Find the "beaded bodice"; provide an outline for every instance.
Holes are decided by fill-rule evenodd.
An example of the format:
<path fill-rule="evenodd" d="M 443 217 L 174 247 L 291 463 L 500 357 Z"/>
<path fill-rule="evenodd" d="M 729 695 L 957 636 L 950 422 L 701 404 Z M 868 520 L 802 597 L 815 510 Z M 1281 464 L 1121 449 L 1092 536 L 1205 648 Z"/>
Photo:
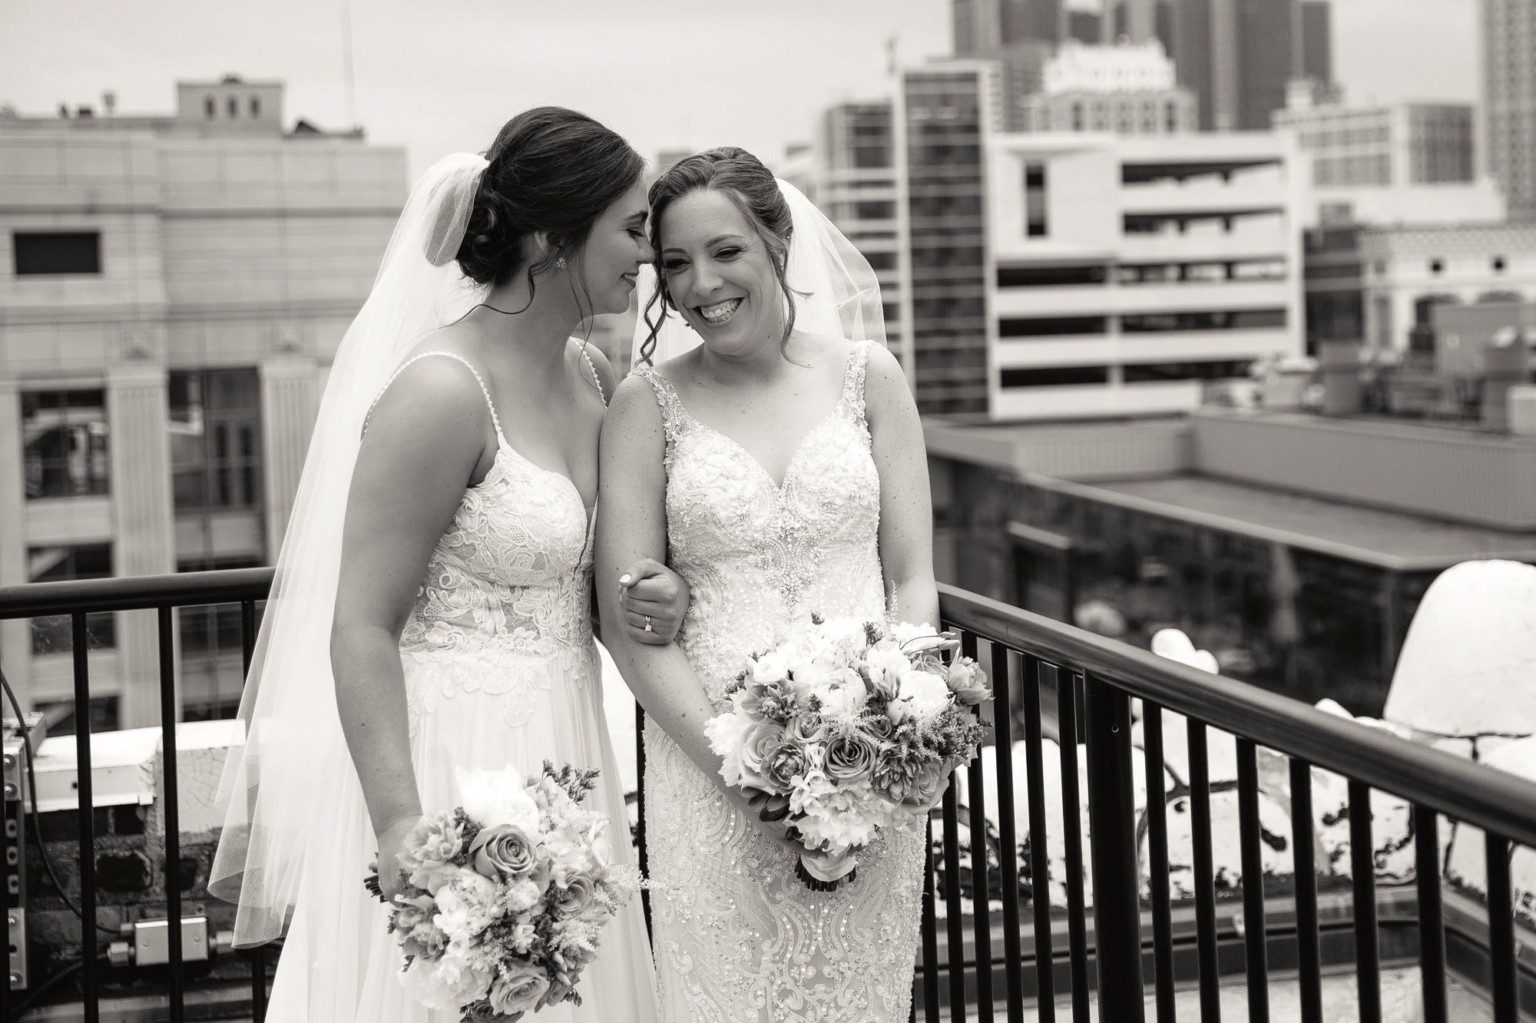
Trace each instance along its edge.
<path fill-rule="evenodd" d="M 812 613 L 880 616 L 885 606 L 878 546 L 880 490 L 864 408 L 866 341 L 851 351 L 839 400 L 800 440 L 779 483 L 739 443 L 690 416 L 664 374 L 650 367 L 637 371 L 653 388 L 661 406 L 666 437 L 666 506 L 670 565 L 690 586 L 692 601 L 678 638 L 715 699 L 751 653 L 766 649 L 787 629 Z"/>

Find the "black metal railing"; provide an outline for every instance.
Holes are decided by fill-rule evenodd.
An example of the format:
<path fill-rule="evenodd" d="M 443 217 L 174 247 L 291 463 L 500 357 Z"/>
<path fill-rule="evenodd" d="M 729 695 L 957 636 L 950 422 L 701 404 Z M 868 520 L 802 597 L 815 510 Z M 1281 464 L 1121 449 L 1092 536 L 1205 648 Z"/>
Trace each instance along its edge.
<path fill-rule="evenodd" d="M 257 635 L 256 604 L 267 597 L 273 578 L 272 569 L 245 569 L 147 577 L 42 583 L 0 588 L 0 620 L 66 615 L 71 620 L 74 706 L 89 707 L 90 682 L 85 619 L 89 613 L 153 610 L 157 617 L 158 676 L 163 765 L 162 818 L 164 825 L 164 885 L 166 920 L 181 921 L 183 881 L 180 842 L 176 728 L 178 715 L 173 630 L 173 610 L 191 606 L 234 604 L 240 608 L 242 664 L 248 670 Z M 77 712 L 74 717 L 77 764 L 77 846 L 81 924 L 79 975 L 85 1023 L 97 1023 L 100 1015 L 100 979 L 97 971 L 102 958 L 96 878 L 90 715 Z M 182 935 L 180 926 L 167 926 L 166 1001 L 170 1021 L 185 1020 Z M 268 966 L 265 947 L 241 952 L 248 962 L 252 1012 L 257 1023 L 265 1018 Z M 0 986 L 0 1020 L 10 1020 L 26 992 L 12 991 L 9 975 Z M 14 940 L 7 917 L 7 946 Z"/>
<path fill-rule="evenodd" d="M 997 828 L 990 836 L 983 761 L 965 768 L 965 804 L 954 783 L 946 793 L 927 860 L 920 961 L 914 975 L 914 1012 L 928 1020 L 1021 1019 L 1031 1002 L 1041 1020 L 1055 1020 L 1058 998 L 1068 998 L 1073 1020 L 1085 1021 L 1096 997 L 1100 1020 L 1142 1021 L 1149 997 L 1158 1021 L 1174 1020 L 1176 979 L 1197 976 L 1202 1021 L 1219 1019 L 1218 982 L 1239 929 L 1250 1019 L 1269 1019 L 1269 959 L 1284 942 L 1297 977 L 1303 1021 L 1322 1021 L 1323 940 L 1339 933 L 1331 926 L 1321 932 L 1311 798 L 1313 767 L 1349 779 L 1353 957 L 1361 1020 L 1381 1019 L 1381 950 L 1369 799 L 1373 789 L 1394 794 L 1412 804 L 1417 875 L 1417 955 L 1425 1021 L 1446 1021 L 1448 934 L 1459 958 L 1470 943 L 1486 954 L 1485 983 L 1498 1021 L 1517 1020 L 1520 988 L 1510 874 L 1511 845 L 1536 846 L 1536 788 L 1519 778 L 1319 712 L 1293 700 L 1171 661 L 963 591 L 942 588 L 941 617 L 990 669 L 995 698 L 980 711 L 990 717 Z M 238 604 L 245 667 L 256 640 L 257 606 L 272 585 L 270 569 L 0 587 L 0 620 L 66 614 L 72 623 L 74 697 L 82 707 L 90 694 L 84 616 L 103 611 L 153 610 L 158 616 L 160 709 L 164 751 L 165 912 L 179 920 L 182 896 L 176 763 L 176 667 L 171 639 L 173 609 L 199 605 Z M 1165 710 L 1186 717 L 1194 870 L 1193 920 L 1170 899 L 1167 806 L 1161 797 L 1147 799 L 1144 820 L 1136 820 L 1131 701 L 1138 699 L 1147 778 L 1163 777 Z M 1208 730 L 1237 736 L 1237 793 L 1243 887 L 1240 930 L 1215 898 Z M 1257 755 L 1261 747 L 1289 758 L 1295 914 L 1275 912 L 1263 889 Z M 1442 816 L 1486 832 L 1486 929 L 1472 935 L 1446 927 L 1437 827 Z M 79 894 L 82 913 L 80 979 L 84 1020 L 98 1020 L 100 990 L 89 718 L 77 713 Z M 1075 825 L 1063 829 L 1064 914 L 1052 910 L 1043 740 L 1050 722 L 1059 736 L 1062 821 L 1074 824 L 1086 805 L 1088 842 Z M 185 1019 L 179 927 L 171 927 L 165 995 L 169 1020 Z M 265 1016 L 269 962 L 264 949 L 245 950 L 254 1020 Z M 1028 833 L 1019 836 L 1014 810 L 1015 729 L 1022 730 Z M 0 983 L 0 1019 L 10 1019 L 21 994 Z M 1077 739 L 1087 745 L 1087 780 L 1079 787 Z M 1086 856 L 1094 885 L 1090 907 L 1082 873 Z M 1143 840 L 1149 880 L 1144 901 L 1140 877 Z M 990 908 L 992 892 L 1002 902 L 1000 927 Z"/>
<path fill-rule="evenodd" d="M 1169 836 L 1161 783 L 1138 828 L 1133 780 L 1132 699 L 1140 701 L 1146 777 L 1164 777 L 1163 713 L 1187 718 L 1199 1019 L 1220 1019 L 1219 980 L 1231 950 L 1221 942 L 1213 865 L 1209 729 L 1235 735 L 1242 902 L 1241 937 L 1249 1020 L 1270 1019 L 1269 958 L 1278 941 L 1291 941 L 1302 1021 L 1323 1021 L 1321 944 L 1311 788 L 1314 767 L 1348 779 L 1352 922 L 1358 1014 L 1362 1021 L 1382 1020 L 1381 953 L 1370 799 L 1373 789 L 1396 796 L 1412 805 L 1417 895 L 1417 959 L 1424 1021 L 1447 1022 L 1446 935 L 1438 824 L 1443 817 L 1484 831 L 1487 880 L 1485 945 L 1488 966 L 1482 979 L 1498 1023 L 1519 1019 L 1520 987 L 1510 865 L 1512 845 L 1536 846 L 1536 786 L 1516 775 L 1474 763 L 1320 711 L 1294 700 L 1198 670 L 960 590 L 940 588 L 944 626 L 960 631 L 967 652 L 985 644 L 995 695 L 990 707 L 996 772 L 1007 1019 L 1022 1020 L 1019 854 L 1013 835 L 1013 718 L 1022 716 L 1028 784 L 1030 893 L 1033 903 L 1035 998 L 1039 1020 L 1056 1019 L 1054 980 L 1059 974 L 1050 907 L 1041 719 L 1042 693 L 1055 692 L 1061 766 L 1072 1019 L 1085 1022 L 1095 988 L 1100 1020 L 1141 1021 L 1149 999 L 1157 1021 L 1175 1020 L 1175 982 L 1187 957 L 1187 937 L 1176 950 L 1169 885 Z M 942 893 L 924 901 L 924 939 L 918 984 L 928 1020 L 992 1019 L 1000 1011 L 987 980 L 996 965 L 986 955 L 992 928 L 986 860 L 974 856 L 987 814 L 979 760 L 968 769 L 968 828 L 959 826 L 954 783 L 945 797 L 942 818 Z M 1295 921 L 1271 929 L 1263 881 L 1257 754 L 1260 746 L 1289 758 Z M 1076 739 L 1086 740 L 1086 799 L 1093 888 L 1091 922 L 1083 902 Z M 975 954 L 966 952 L 959 909 L 969 894 Z M 968 884 L 956 868 L 961 843 L 970 840 L 973 856 Z M 941 957 L 935 898 L 948 909 Z M 1144 835 L 1148 878 L 1144 913 L 1140 868 Z M 947 973 L 948 1003 L 940 1006 L 939 973 Z M 935 892 L 937 863 L 931 863 L 927 891 Z M 1152 972 L 1150 993 L 1143 981 L 1144 966 Z"/>

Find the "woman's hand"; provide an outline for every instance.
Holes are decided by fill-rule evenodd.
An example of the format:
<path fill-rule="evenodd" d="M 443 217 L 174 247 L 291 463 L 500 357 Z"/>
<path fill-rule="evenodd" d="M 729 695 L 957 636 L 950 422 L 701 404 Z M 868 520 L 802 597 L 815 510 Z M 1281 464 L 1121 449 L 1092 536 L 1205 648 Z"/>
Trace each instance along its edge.
<path fill-rule="evenodd" d="M 671 642 L 679 631 L 690 601 L 690 591 L 682 578 L 662 564 L 649 558 L 641 558 L 633 563 L 619 579 L 620 603 L 628 635 L 637 642 L 647 645 L 662 646 Z"/>
<path fill-rule="evenodd" d="M 420 813 L 403 815 L 388 824 L 377 834 L 378 855 L 377 870 L 383 901 L 392 905 L 394 897 L 403 887 L 401 863 L 406 841 L 421 818 Z"/>

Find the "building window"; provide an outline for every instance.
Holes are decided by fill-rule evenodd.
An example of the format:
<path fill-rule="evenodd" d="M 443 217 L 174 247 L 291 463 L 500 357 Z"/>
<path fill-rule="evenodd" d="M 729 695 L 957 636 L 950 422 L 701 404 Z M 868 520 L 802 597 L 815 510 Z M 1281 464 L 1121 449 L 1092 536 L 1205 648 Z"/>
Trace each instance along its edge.
<path fill-rule="evenodd" d="M 1108 319 L 1104 316 L 1078 316 L 1074 317 L 1006 318 L 999 323 L 999 336 L 1004 338 L 1085 335 L 1102 335 L 1108 331 Z"/>
<path fill-rule="evenodd" d="M 1058 367 L 1002 369 L 1000 376 L 1002 388 L 1016 388 L 1107 385 L 1109 381 L 1109 368 L 1105 366 L 1065 366 Z"/>
<path fill-rule="evenodd" d="M 996 275 L 997 286 L 1001 288 L 1017 287 L 1093 285 L 1103 285 L 1108 277 L 1106 267 L 1100 264 L 1076 266 L 1053 265 L 1020 267 L 1000 266 Z"/>
<path fill-rule="evenodd" d="M 1124 382 L 1128 384 L 1169 381 L 1237 379 L 1247 377 L 1251 363 L 1244 361 L 1211 361 L 1141 364 L 1129 364 L 1122 367 Z"/>
<path fill-rule="evenodd" d="M 16 276 L 68 275 L 99 275 L 101 271 L 100 232 L 94 231 L 54 232 L 50 231 L 26 232 L 13 232 L 13 257 Z"/>
<path fill-rule="evenodd" d="M 892 270 L 897 268 L 897 254 L 893 252 L 872 252 L 865 255 L 872 270 Z"/>
<path fill-rule="evenodd" d="M 28 549 L 28 577 L 31 582 L 48 582 L 109 577 L 113 575 L 111 544 L 105 543 L 68 546 L 49 546 Z M 31 647 L 34 655 L 66 653 L 72 650 L 72 624 L 69 616 L 32 619 Z M 87 649 L 115 649 L 115 615 L 111 613 L 94 613 L 86 616 Z"/>
<path fill-rule="evenodd" d="M 1048 232 L 1047 212 L 1046 171 L 1044 164 L 1027 164 L 1024 169 L 1026 229 L 1026 236 L 1031 237 L 1044 237 Z"/>
<path fill-rule="evenodd" d="M 1443 272 L 1444 266 L 1443 261 L 1439 258 L 1434 258 L 1429 261 L 1429 269 L 1432 274 L 1439 274 Z"/>
<path fill-rule="evenodd" d="M 27 499 L 108 494 L 110 481 L 109 434 L 104 391 L 100 389 L 25 391 L 21 397 L 25 489 Z"/>
<path fill-rule="evenodd" d="M 1491 263 L 1493 272 L 1503 272 L 1507 266 L 1505 257 L 1501 256 L 1493 256 Z"/>
<path fill-rule="evenodd" d="M 213 119 L 216 115 L 216 105 L 215 100 L 211 95 L 205 98 L 205 115 L 207 119 Z"/>
<path fill-rule="evenodd" d="M 1209 310 L 1145 314 L 1128 314 L 1121 317 L 1121 330 L 1126 333 L 1141 333 L 1280 328 L 1286 325 L 1286 310 L 1282 308 L 1247 310 Z"/>
<path fill-rule="evenodd" d="M 253 96 L 250 99 L 250 116 L 254 119 L 258 119 L 261 114 L 261 106 L 259 97 Z"/>
<path fill-rule="evenodd" d="M 70 699 L 54 701 L 36 701 L 33 709 L 42 714 L 49 720 L 47 735 L 51 737 L 74 735 L 75 729 L 75 700 Z M 120 726 L 120 698 L 115 695 L 89 698 L 89 728 L 92 733 L 118 730 Z"/>
<path fill-rule="evenodd" d="M 238 118 L 239 114 L 238 100 L 232 96 L 227 99 L 227 110 L 229 118 L 234 119 Z"/>
<path fill-rule="evenodd" d="M 168 379 L 174 505 L 178 514 L 207 511 L 254 510 L 260 508 L 259 383 L 255 369 L 172 371 Z"/>

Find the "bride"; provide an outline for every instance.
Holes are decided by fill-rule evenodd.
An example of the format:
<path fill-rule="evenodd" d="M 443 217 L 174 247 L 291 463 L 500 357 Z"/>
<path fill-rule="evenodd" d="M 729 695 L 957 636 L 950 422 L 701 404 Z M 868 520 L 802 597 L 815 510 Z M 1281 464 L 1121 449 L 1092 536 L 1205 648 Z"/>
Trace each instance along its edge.
<path fill-rule="evenodd" d="M 437 162 L 413 188 L 371 294 L 337 352 L 276 575 L 242 710 L 248 742 L 227 767 L 220 793 L 230 806 L 209 889 L 238 903 L 236 944 L 255 944 L 287 931 L 268 1016 L 284 1023 L 444 1023 L 458 1016 L 415 1005 L 399 982 L 401 961 L 381 906 L 361 882 L 375 854 L 386 895 L 398 888 L 401 844 L 422 814 L 456 806 L 455 767 L 536 771 L 545 759 L 603 771 L 592 801 L 627 835 L 622 793 L 606 728 L 589 607 L 598 433 L 614 378 L 604 359 L 570 336 L 584 317 L 626 308 L 640 265 L 650 258 L 640 158 L 622 138 L 588 117 L 558 108 L 539 108 L 509 120 L 484 158 L 462 153 Z M 543 1011 L 540 1021 L 655 1021 L 652 971 L 642 917 L 636 902 L 604 929 L 601 953 L 579 985 L 584 1007 L 562 1004 Z M 665 569 L 628 565 L 638 644 L 666 642 L 680 620 L 687 593 Z"/>
<path fill-rule="evenodd" d="M 797 851 L 779 826 L 760 821 L 736 789 L 726 789 L 701 728 L 748 657 L 812 614 L 936 622 L 938 606 L 931 560 L 931 511 L 924 442 L 913 398 L 895 358 L 884 347 L 878 288 L 867 263 L 805 198 L 741 149 L 721 148 L 686 158 L 661 175 L 650 191 L 652 247 L 658 252 L 659 282 L 638 334 L 642 357 L 692 349 L 635 373 L 620 386 L 602 433 L 601 501 L 628 510 L 599 522 L 597 592 L 610 629 L 628 615 L 609 580 L 636 557 L 666 558 L 690 586 L 693 598 L 675 646 L 642 646 L 620 638 L 610 649 L 646 712 L 646 819 L 659 997 L 666 1020 L 793 1023 L 902 1023 L 908 1016 L 920 920 L 924 830 L 913 825 L 896 829 L 861 855 L 856 878 L 832 892 L 812 892 L 793 873 Z M 682 341 L 678 320 L 703 343 Z"/>

